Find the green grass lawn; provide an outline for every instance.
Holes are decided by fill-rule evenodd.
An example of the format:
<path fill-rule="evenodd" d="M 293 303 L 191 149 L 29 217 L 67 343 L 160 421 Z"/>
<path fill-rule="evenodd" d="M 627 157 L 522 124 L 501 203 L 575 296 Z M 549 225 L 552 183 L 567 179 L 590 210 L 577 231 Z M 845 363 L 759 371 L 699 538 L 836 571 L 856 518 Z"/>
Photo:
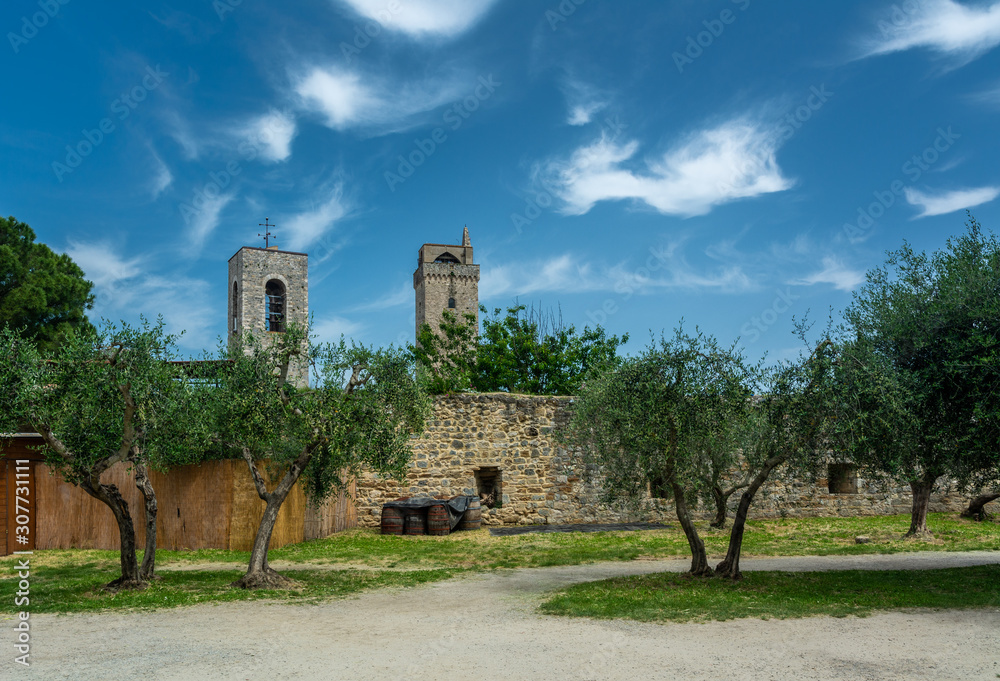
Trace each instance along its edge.
<path fill-rule="evenodd" d="M 530 534 L 494 538 L 485 530 L 454 533 L 445 537 L 412 537 L 382 536 L 374 529 L 358 529 L 270 551 L 271 563 L 291 563 L 293 568 L 281 570 L 306 585 L 298 592 L 245 592 L 227 588 L 241 573 L 250 558 L 247 552 L 220 550 L 158 551 L 157 568 L 164 578 L 144 593 L 109 596 L 98 589 L 119 575 L 117 552 L 90 550 L 51 550 L 35 552 L 31 562 L 32 611 L 76 611 L 128 607 L 163 607 L 201 602 L 266 598 L 305 600 L 330 597 L 363 589 L 414 584 L 447 577 L 459 571 L 580 564 L 593 562 L 683 558 L 690 555 L 683 533 L 676 527 L 664 531 Z M 932 514 L 928 523 L 935 535 L 931 540 L 902 538 L 909 524 L 908 516 L 853 518 L 816 518 L 750 521 L 747 528 L 742 556 L 865 554 L 916 551 L 1000 550 L 1000 523 L 976 523 L 951 514 Z M 721 559 L 728 543 L 728 530 L 714 530 L 700 523 L 710 556 Z M 0 574 L 7 585 L 15 557 L 0 558 Z M 16 612 L 12 599 L 0 599 L 0 613 Z M 854 542 L 855 535 L 869 535 L 872 543 L 859 545 Z"/>
<path fill-rule="evenodd" d="M 686 574 L 666 573 L 611 579 L 577 585 L 559 592 L 541 606 L 542 612 L 555 615 L 679 622 L 721 620 L 740 618 L 793 618 L 817 615 L 844 616 L 865 616 L 875 611 L 905 608 L 971 608 L 1000 607 L 1000 565 L 935 570 L 843 571 L 799 573 L 767 572 L 746 572 L 744 579 L 738 582 L 711 578 L 693 578 Z"/>

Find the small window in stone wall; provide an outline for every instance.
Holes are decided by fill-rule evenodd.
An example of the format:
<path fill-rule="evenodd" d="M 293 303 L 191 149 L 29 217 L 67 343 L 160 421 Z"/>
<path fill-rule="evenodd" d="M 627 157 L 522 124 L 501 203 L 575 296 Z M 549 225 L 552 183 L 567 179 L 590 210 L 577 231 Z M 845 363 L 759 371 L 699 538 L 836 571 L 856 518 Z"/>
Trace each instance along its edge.
<path fill-rule="evenodd" d="M 483 507 L 492 509 L 502 507 L 502 472 L 500 468 L 496 467 L 483 467 L 474 472 L 477 493 Z"/>
<path fill-rule="evenodd" d="M 838 463 L 832 463 L 828 465 L 828 489 L 830 494 L 858 494 L 858 489 L 856 467 L 852 464 Z"/>

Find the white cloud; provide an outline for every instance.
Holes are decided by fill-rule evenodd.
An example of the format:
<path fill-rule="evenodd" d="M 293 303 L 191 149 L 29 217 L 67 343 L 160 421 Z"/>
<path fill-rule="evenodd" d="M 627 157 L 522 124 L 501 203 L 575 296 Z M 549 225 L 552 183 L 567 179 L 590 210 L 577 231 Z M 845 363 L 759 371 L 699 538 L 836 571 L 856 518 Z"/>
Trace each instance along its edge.
<path fill-rule="evenodd" d="M 276 110 L 271 110 L 266 114 L 252 119 L 243 129 L 243 137 L 247 139 L 259 149 L 262 157 L 271 161 L 283 161 L 291 156 L 291 143 L 297 132 L 296 120 L 287 114 Z"/>
<path fill-rule="evenodd" d="M 908 14 L 894 6 L 894 14 L 888 19 L 882 19 L 879 23 L 880 36 L 869 41 L 864 47 L 864 56 L 880 55 L 917 48 L 925 48 L 941 54 L 957 57 L 963 64 L 971 61 L 1000 44 L 1000 2 L 996 1 L 972 5 L 959 3 L 954 0 L 923 0 Z"/>
<path fill-rule="evenodd" d="M 113 246 L 108 242 L 85 242 L 71 241 L 65 251 L 84 272 L 87 279 L 93 282 L 97 288 L 109 285 L 119 280 L 133 278 L 141 272 L 142 259 L 138 257 L 127 260 L 113 250 Z"/>
<path fill-rule="evenodd" d="M 569 109 L 567 124 L 574 126 L 580 126 L 588 124 L 592 120 L 594 115 L 607 107 L 608 103 L 607 97 L 591 85 L 569 77 L 562 85 Z"/>
<path fill-rule="evenodd" d="M 911 188 L 905 190 L 906 199 L 910 204 L 921 208 L 922 212 L 917 218 L 947 214 L 989 202 L 1000 196 L 1000 186 L 989 186 L 985 187 L 965 189 L 946 192 L 935 195 L 927 193 Z"/>
<path fill-rule="evenodd" d="M 310 330 L 311 334 L 316 336 L 316 340 L 321 343 L 329 342 L 333 343 L 339 341 L 342 334 L 349 338 L 357 334 L 364 328 L 363 324 L 349 320 L 343 317 L 334 315 L 325 317 L 322 320 L 315 323 Z"/>
<path fill-rule="evenodd" d="M 660 290 L 680 290 L 713 289 L 723 292 L 751 290 L 755 285 L 739 266 L 722 266 L 709 271 L 700 272 L 690 266 L 679 253 L 676 244 L 666 248 L 650 250 L 650 256 L 640 265 L 634 266 L 619 264 L 609 268 L 597 268 L 569 254 L 555 256 L 550 259 L 491 266 L 483 273 L 480 284 L 480 295 L 483 300 L 506 296 L 519 296 L 542 292 L 563 293 L 581 293 L 599 291 L 613 292 L 619 294 L 645 294 Z"/>
<path fill-rule="evenodd" d="M 197 252 L 201 249 L 207 239 L 219 224 L 222 211 L 235 197 L 235 193 L 214 196 L 210 198 L 203 192 L 201 196 L 203 200 L 198 207 L 194 207 L 185 205 L 181 213 L 188 225 L 188 250 Z"/>
<path fill-rule="evenodd" d="M 295 88 L 304 108 L 324 116 L 329 127 L 340 131 L 354 127 L 373 128 L 388 126 L 396 130 L 413 117 L 453 101 L 462 94 L 457 80 L 453 77 L 403 83 L 398 83 L 376 76 L 364 76 L 332 66 L 327 68 L 314 67 L 298 79 Z"/>
<path fill-rule="evenodd" d="M 201 350 L 210 349 L 215 342 L 210 330 L 218 321 L 218 311 L 212 308 L 211 296 L 191 296 L 190 291 L 208 290 L 211 286 L 209 282 L 180 275 L 161 276 L 148 271 L 149 258 L 137 257 L 126 259 L 110 242 L 70 242 L 66 252 L 84 271 L 88 279 L 94 282 L 95 305 L 90 315 L 92 319 L 107 319 L 116 323 L 120 319 L 135 319 L 140 313 L 152 321 L 159 315 L 163 316 L 169 333 L 176 334 L 186 331 L 180 344 L 196 353 Z"/>
<path fill-rule="evenodd" d="M 793 183 L 782 175 L 775 158 L 779 137 L 772 131 L 767 131 L 745 119 L 737 119 L 711 129 L 700 131 L 656 159 L 647 160 L 645 170 L 625 167 L 638 151 L 638 142 L 618 144 L 604 136 L 598 142 L 576 150 L 568 160 L 550 162 L 543 173 L 565 204 L 563 211 L 568 214 L 585 214 L 598 202 L 609 200 L 633 200 L 645 203 L 661 213 L 688 217 L 708 213 L 714 206 L 736 200 L 789 189 Z"/>
<path fill-rule="evenodd" d="M 153 158 L 155 169 L 155 174 L 150 183 L 150 190 L 154 200 L 173 183 L 173 176 L 170 170 L 155 151 L 150 149 Z"/>
<path fill-rule="evenodd" d="M 398 31 L 415 38 L 440 37 L 453 37 L 465 32 L 481 19 L 486 12 L 495 4 L 495 0 L 342 0 L 356 12 L 362 16 L 379 22 L 383 30 Z"/>
<path fill-rule="evenodd" d="M 351 312 L 377 311 L 414 303 L 414 292 L 412 284 L 408 283 L 403 283 L 394 290 L 372 301 L 360 304 L 350 308 Z"/>
<path fill-rule="evenodd" d="M 283 219 L 283 230 L 289 235 L 287 241 L 287 248 L 294 251 L 303 251 L 323 237 L 347 212 L 343 196 L 343 183 L 337 183 L 330 189 L 326 189 L 321 193 L 329 195 L 321 202 L 302 213 Z"/>
<path fill-rule="evenodd" d="M 853 290 L 865 281 L 865 273 L 857 270 L 850 269 L 838 260 L 832 257 L 824 257 L 822 261 L 822 269 L 800 279 L 789 281 L 788 284 L 799 285 L 832 284 L 836 289 L 849 292 Z"/>

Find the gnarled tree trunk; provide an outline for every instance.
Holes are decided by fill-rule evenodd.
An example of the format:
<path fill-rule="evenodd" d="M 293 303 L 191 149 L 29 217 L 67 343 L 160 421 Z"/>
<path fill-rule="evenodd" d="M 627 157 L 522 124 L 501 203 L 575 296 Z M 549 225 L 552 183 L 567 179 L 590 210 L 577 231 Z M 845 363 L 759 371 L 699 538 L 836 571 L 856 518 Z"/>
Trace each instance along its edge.
<path fill-rule="evenodd" d="M 909 537 L 927 535 L 931 534 L 927 527 L 927 516 L 931 492 L 935 483 L 939 476 L 935 471 L 927 471 L 920 478 L 910 481 L 911 490 L 913 494 L 911 512 L 911 524 L 906 536 Z"/>
<path fill-rule="evenodd" d="M 697 576 L 710 576 L 712 571 L 708 564 L 704 542 L 700 537 L 690 515 L 683 488 L 674 481 L 670 482 L 674 496 L 675 508 L 678 519 L 684 531 L 692 553 L 692 563 L 690 574 Z"/>
<path fill-rule="evenodd" d="M 778 455 L 767 460 L 741 496 L 730 535 L 730 540 L 725 559 L 716 567 L 715 574 L 719 576 L 734 580 L 742 579 L 739 563 L 742 548 L 742 544 L 749 508 L 757 492 L 766 481 L 773 470 L 782 464 L 788 458 L 783 455 Z"/>
<path fill-rule="evenodd" d="M 980 495 L 970 501 L 968 508 L 961 513 L 961 517 L 970 518 L 979 521 L 984 521 L 990 516 L 985 510 L 985 506 L 995 500 L 1000 498 L 1000 491 L 995 493 Z"/>
<path fill-rule="evenodd" d="M 143 559 L 140 569 L 140 577 L 144 580 L 149 580 L 155 578 L 155 558 L 157 542 L 157 529 L 156 524 L 158 507 L 154 489 L 149 480 L 146 465 L 133 461 L 135 481 L 136 486 L 142 494 L 144 500 L 145 516 L 145 546 Z"/>
<path fill-rule="evenodd" d="M 710 526 L 714 528 L 724 528 L 726 524 L 728 511 L 728 502 L 730 498 L 735 492 L 748 486 L 747 484 L 736 486 L 724 491 L 719 485 L 713 485 L 712 492 L 716 508 L 716 515 Z"/>
<path fill-rule="evenodd" d="M 141 576 L 136 554 L 136 537 L 133 523 L 128 506 L 115 485 L 95 484 L 90 480 L 86 480 L 79 485 L 89 494 L 108 506 L 114 515 L 118 526 L 120 538 L 120 563 L 122 573 L 121 577 L 107 584 L 104 588 L 115 591 L 125 589 L 138 589 L 145 588 L 146 583 Z"/>
<path fill-rule="evenodd" d="M 268 560 L 269 545 L 275 524 L 282 505 L 311 457 L 315 444 L 306 447 L 289 468 L 272 493 L 267 491 L 266 484 L 247 448 L 242 451 L 247 462 L 259 497 L 266 502 L 265 510 L 258 527 L 253 546 L 247 572 L 241 579 L 233 583 L 233 586 L 247 589 L 268 588 L 286 588 L 295 584 L 294 580 L 289 579 L 269 567 Z"/>

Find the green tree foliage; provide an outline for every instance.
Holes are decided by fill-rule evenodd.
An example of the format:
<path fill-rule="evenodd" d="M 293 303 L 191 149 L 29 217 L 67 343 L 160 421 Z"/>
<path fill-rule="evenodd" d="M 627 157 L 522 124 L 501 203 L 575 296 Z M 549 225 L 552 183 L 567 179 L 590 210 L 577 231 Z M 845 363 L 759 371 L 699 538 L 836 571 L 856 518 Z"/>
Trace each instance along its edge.
<path fill-rule="evenodd" d="M 156 497 L 146 472 L 150 466 L 160 469 L 188 461 L 200 449 L 193 437 L 205 429 L 193 423 L 200 416 L 198 388 L 179 375 L 174 359 L 175 337 L 165 333 L 162 319 L 152 325 L 143 320 L 140 326 L 107 327 L 91 334 L 68 330 L 54 355 L 44 355 L 33 339 L 23 338 L 7 326 L 0 335 L 0 426 L 10 433 L 26 422 L 43 437 L 46 463 L 65 479 L 108 506 L 115 516 L 121 540 L 121 577 L 107 586 L 111 588 L 138 588 L 154 575 L 156 537 Z M 101 482 L 102 475 L 119 461 L 129 464 L 145 501 L 146 543 L 141 569 L 137 562 L 135 529 L 131 512 L 116 485 Z"/>
<path fill-rule="evenodd" d="M 23 330 L 24 336 L 35 339 L 42 351 L 52 351 L 64 335 L 71 329 L 86 331 L 93 330 L 85 314 L 93 305 L 92 283 L 86 280 L 83 272 L 68 255 L 54 253 L 48 246 L 35 242 L 35 234 L 31 228 L 13 217 L 0 218 L 0 324 Z"/>
<path fill-rule="evenodd" d="M 929 255 L 916 252 L 907 244 L 890 254 L 885 265 L 868 272 L 867 281 L 844 314 L 846 322 L 836 367 L 835 398 L 831 406 L 831 434 L 840 449 L 867 474 L 909 482 L 914 495 L 909 535 L 927 533 L 926 517 L 931 489 L 942 476 L 951 476 L 967 487 L 979 487 L 1000 477 L 1000 245 L 994 235 L 986 236 L 971 215 L 966 234 L 947 240 L 947 248 Z"/>
<path fill-rule="evenodd" d="M 461 318 L 446 309 L 438 334 L 427 323 L 421 327 L 414 350 L 419 364 L 428 376 L 429 390 L 435 394 L 469 389 L 479 392 L 504 392 L 546 395 L 571 395 L 577 392 L 586 373 L 594 367 L 615 361 L 618 348 L 627 342 L 628 336 L 608 336 L 601 327 L 578 330 L 572 325 L 566 326 L 551 315 L 547 317 L 522 305 L 508 307 L 505 314 L 497 307 L 491 317 L 485 307 L 481 305 L 482 329 L 477 339 L 474 315 L 466 314 Z"/>
<path fill-rule="evenodd" d="M 678 329 L 672 337 L 651 345 L 638 357 L 625 359 L 617 366 L 607 366 L 589 375 L 579 391 L 565 435 L 568 445 L 580 447 L 589 459 L 600 466 L 605 500 L 639 502 L 647 497 L 650 484 L 661 485 L 672 493 L 676 513 L 692 551 L 692 575 L 711 575 L 704 546 L 691 517 L 690 504 L 710 492 L 712 476 L 705 471 L 733 468 L 737 452 L 729 446 L 731 423 L 743 420 L 751 403 L 754 371 L 735 348 L 721 348 L 716 340 L 699 332 L 692 336 Z"/>
<path fill-rule="evenodd" d="M 285 333 L 273 334 L 266 345 L 250 334 L 223 351 L 228 361 L 217 377 L 219 389 L 215 392 L 216 438 L 246 461 L 257 492 L 266 505 L 255 539 L 247 572 L 235 585 L 248 589 L 287 585 L 289 581 L 268 566 L 268 548 L 278 512 L 292 487 L 302 478 L 310 501 L 317 504 L 367 467 L 379 473 L 403 478 L 411 458 L 410 433 L 422 431 L 431 406 L 415 376 L 412 354 L 395 348 L 375 350 L 341 341 L 337 344 L 310 345 L 307 355 L 303 350 L 307 331 L 291 325 Z M 313 374 L 313 388 L 297 388 L 287 380 L 293 363 L 307 361 Z"/>

